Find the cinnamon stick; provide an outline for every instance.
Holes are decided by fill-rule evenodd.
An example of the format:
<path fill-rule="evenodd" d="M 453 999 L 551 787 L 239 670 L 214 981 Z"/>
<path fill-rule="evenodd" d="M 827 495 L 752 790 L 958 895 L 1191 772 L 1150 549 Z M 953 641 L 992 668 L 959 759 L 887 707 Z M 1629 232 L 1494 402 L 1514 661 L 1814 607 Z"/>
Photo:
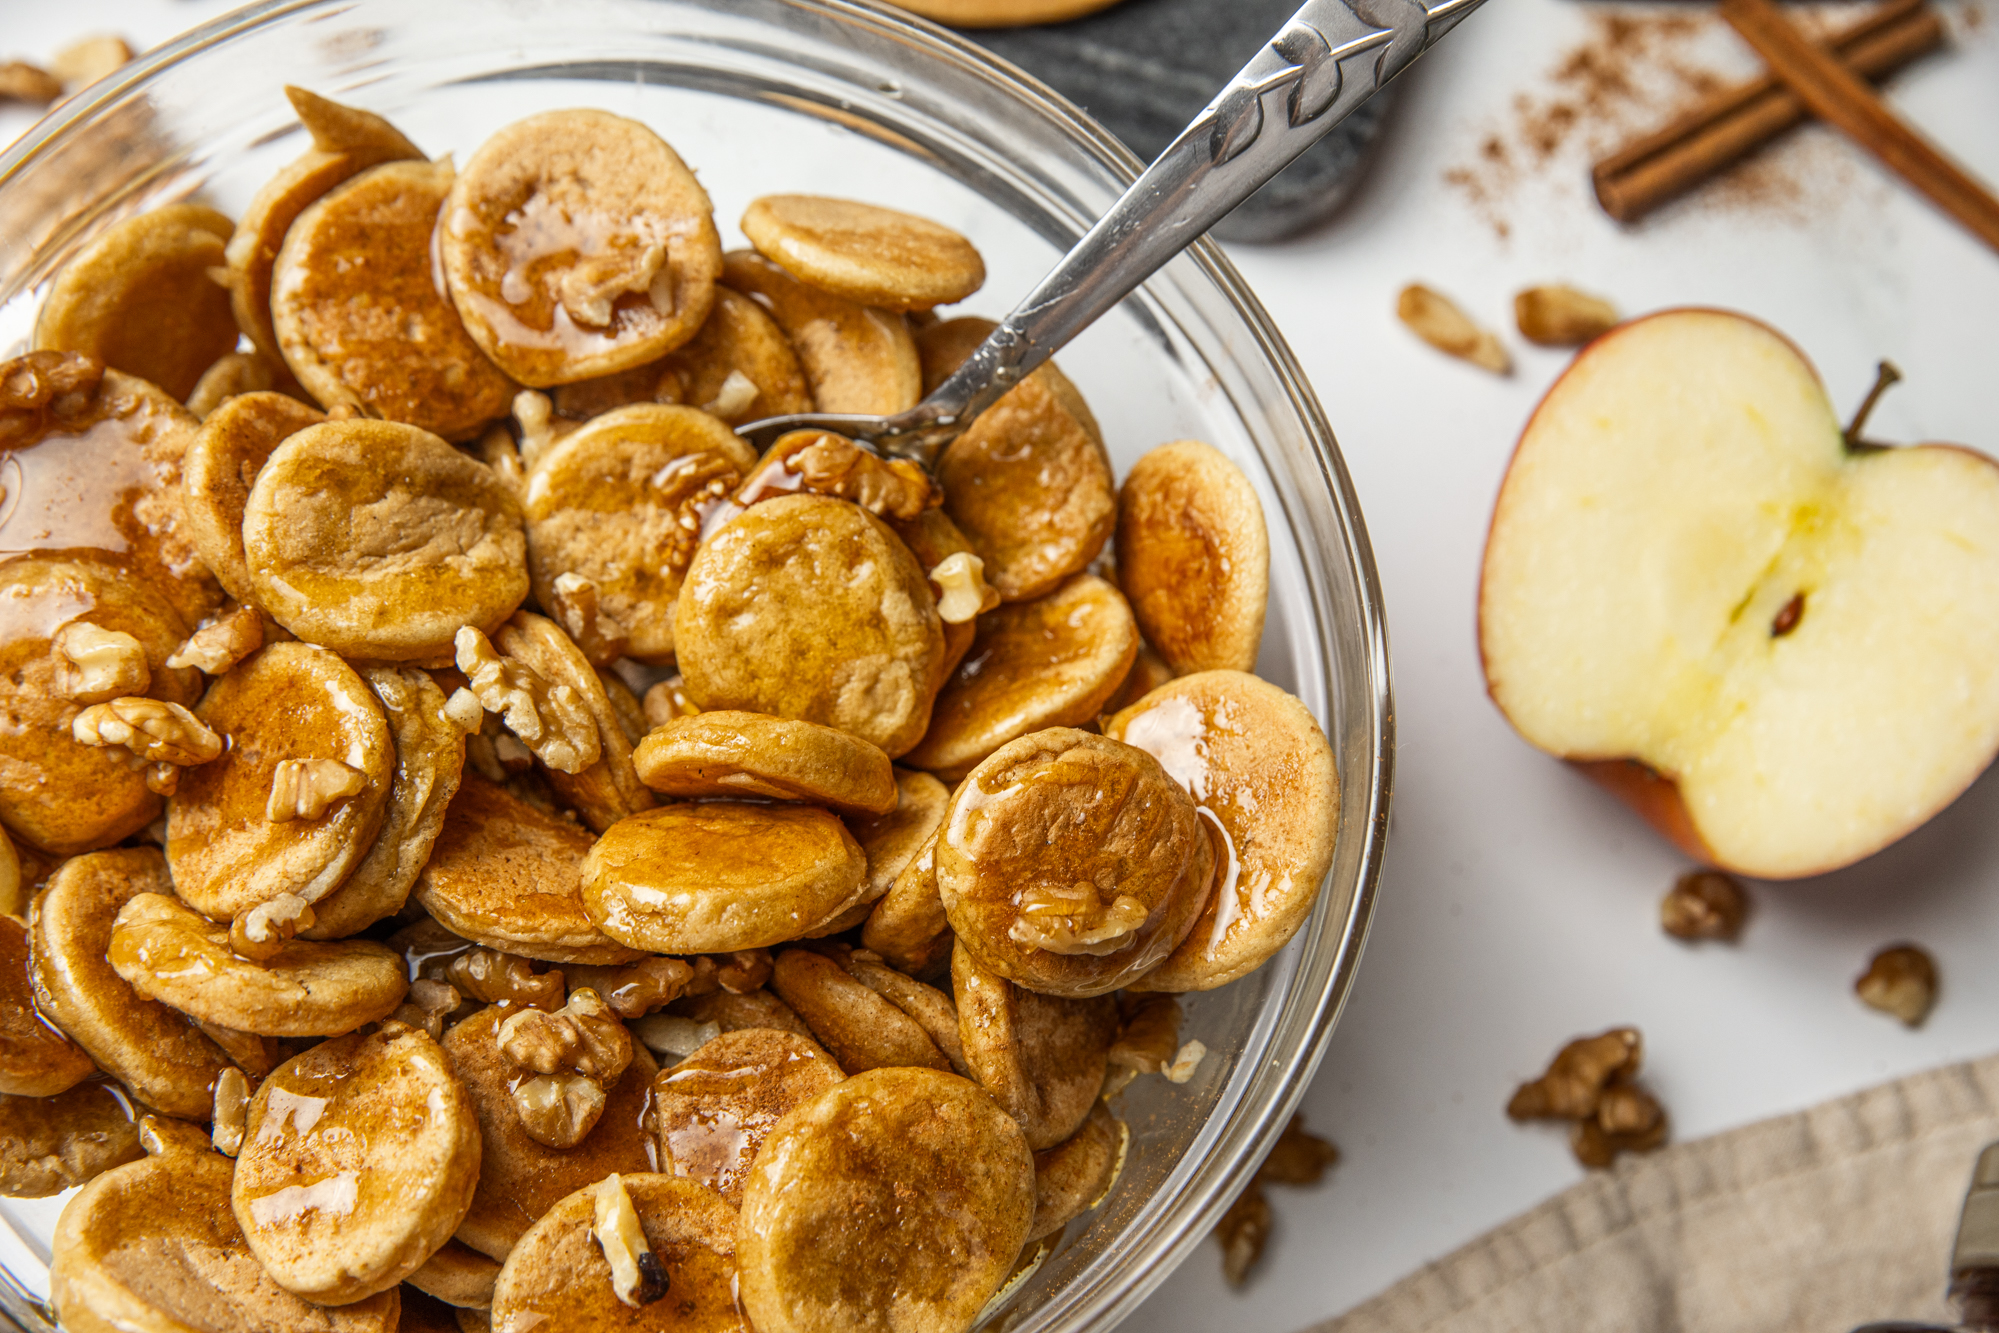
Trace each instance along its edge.
<path fill-rule="evenodd" d="M 1685 115 L 1598 162 L 1591 172 L 1595 191 L 1607 214 L 1628 223 L 1726 169 L 1810 116 L 1807 106 L 1773 74 L 1768 74 L 1710 96 Z M 1944 26 L 1924 0 L 1893 0 L 1830 38 L 1826 47 L 1862 77 L 1880 79 L 1943 44 Z"/>
<path fill-rule="evenodd" d="M 1891 110 L 1857 75 L 1802 36 L 1768 0 L 1721 0 L 1722 16 L 1762 55 L 1773 71 L 1817 117 L 1836 127 L 1995 249 L 1999 251 L 1999 200 Z"/>

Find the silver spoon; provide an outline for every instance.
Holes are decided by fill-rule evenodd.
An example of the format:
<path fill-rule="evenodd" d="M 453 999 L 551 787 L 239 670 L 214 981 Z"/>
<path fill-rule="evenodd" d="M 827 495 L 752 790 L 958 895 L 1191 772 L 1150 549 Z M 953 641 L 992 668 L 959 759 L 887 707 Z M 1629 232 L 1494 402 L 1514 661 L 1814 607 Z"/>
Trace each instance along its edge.
<path fill-rule="evenodd" d="M 943 450 L 976 417 L 1324 135 L 1450 30 L 1484 0 L 1308 0 L 965 362 L 916 407 L 891 416 L 808 413 L 768 418 L 739 427 L 738 433 L 762 451 L 790 430 L 825 429 L 862 441 L 884 456 L 907 458 L 932 471 Z"/>

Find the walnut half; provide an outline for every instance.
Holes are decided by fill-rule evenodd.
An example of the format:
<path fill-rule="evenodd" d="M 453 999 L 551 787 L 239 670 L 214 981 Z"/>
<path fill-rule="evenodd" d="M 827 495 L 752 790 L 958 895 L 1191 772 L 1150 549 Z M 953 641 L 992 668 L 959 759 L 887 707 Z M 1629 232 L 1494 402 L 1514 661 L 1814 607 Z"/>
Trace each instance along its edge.
<path fill-rule="evenodd" d="M 486 711 L 500 715 L 507 728 L 550 768 L 563 773 L 580 773 L 601 759 L 602 741 L 595 721 L 584 702 L 569 685 L 552 685 L 525 663 L 500 655 L 486 635 L 469 626 L 459 629 L 455 642 L 456 666 L 467 677 L 469 687 Z"/>
<path fill-rule="evenodd" d="M 259 613 L 250 607 L 239 607 L 234 611 L 206 623 L 187 639 L 165 663 L 169 668 L 194 667 L 209 676 L 220 676 L 262 646 L 264 638 L 263 624 Z"/>
<path fill-rule="evenodd" d="M 334 804 L 361 792 L 366 786 L 366 774 L 344 763 L 330 759 L 286 759 L 278 763 L 274 771 L 266 812 L 266 819 L 273 823 L 319 819 Z"/>
<path fill-rule="evenodd" d="M 1560 1051 L 1542 1078 L 1519 1086 L 1505 1110 L 1512 1119 L 1568 1119 L 1572 1151 L 1580 1163 L 1594 1169 L 1608 1168 L 1620 1151 L 1647 1152 L 1664 1143 L 1668 1124 L 1664 1109 L 1652 1095 L 1634 1082 L 1642 1061 L 1642 1039 L 1636 1029 L 1620 1028 L 1571 1042 Z"/>
<path fill-rule="evenodd" d="M 632 1037 L 594 991 L 582 986 L 572 992 L 566 1005 L 555 1011 L 526 1009 L 503 1020 L 494 1036 L 502 1054 L 512 1063 L 534 1073 L 514 1089 L 513 1102 L 524 1128 L 535 1140 L 553 1148 L 572 1148 L 588 1134 L 604 1112 L 608 1089 L 616 1084 L 632 1060 Z"/>
<path fill-rule="evenodd" d="M 152 680 L 142 645 L 134 635 L 75 620 L 59 629 L 52 643 L 56 659 L 56 690 L 68 699 L 87 704 L 101 703 L 126 695 L 143 695 Z"/>
<path fill-rule="evenodd" d="M 181 705 L 143 697 L 122 697 L 83 709 L 72 722 L 72 736 L 78 743 L 98 747 L 122 746 L 131 752 L 133 767 L 161 763 L 183 767 L 208 763 L 223 752 L 222 738 Z"/>

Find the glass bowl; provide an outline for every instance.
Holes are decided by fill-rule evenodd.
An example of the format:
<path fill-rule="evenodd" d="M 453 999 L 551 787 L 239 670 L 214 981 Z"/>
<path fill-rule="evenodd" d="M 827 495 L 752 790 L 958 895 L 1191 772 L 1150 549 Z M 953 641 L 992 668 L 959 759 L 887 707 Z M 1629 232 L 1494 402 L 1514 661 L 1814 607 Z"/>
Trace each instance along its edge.
<path fill-rule="evenodd" d="M 756 195 L 790 190 L 862 197 L 931 216 L 970 235 L 988 259 L 988 286 L 963 308 L 999 317 L 1133 180 L 1140 163 L 1083 113 L 1031 79 L 944 30 L 873 5 L 822 0 L 283 0 L 226 16 L 145 57 L 57 110 L 0 158 L 0 345 L 23 349 L 50 275 L 81 245 L 119 217 L 192 195 L 232 213 L 307 142 L 281 92 L 291 82 L 386 115 L 430 154 L 466 154 L 499 126 L 539 110 L 588 104 L 648 122 L 702 175 L 728 245 L 743 244 L 733 222 Z M 1273 590 L 1259 673 L 1299 695 L 1327 729 L 1344 789 L 1334 863 L 1315 913 L 1296 941 L 1254 975 L 1189 1001 L 1184 1033 L 1209 1051 L 1189 1083 L 1142 1078 L 1118 1102 L 1134 1137 L 1117 1187 L 989 1317 L 989 1326 L 1025 1330 L 1106 1328 L 1131 1311 L 1207 1233 L 1285 1123 L 1316 1066 L 1353 979 L 1375 892 L 1388 808 L 1393 718 L 1380 590 L 1354 489 L 1318 404 L 1285 343 L 1217 246 L 1201 241 L 1059 357 L 1093 406 L 1120 476 L 1145 450 L 1175 438 L 1202 437 L 1233 458 L 1254 479 L 1270 522 Z M 37 1295 L 46 1290 L 47 1243 L 61 1199 L 0 1203 L 16 1235 L 0 1237 L 0 1263 Z"/>

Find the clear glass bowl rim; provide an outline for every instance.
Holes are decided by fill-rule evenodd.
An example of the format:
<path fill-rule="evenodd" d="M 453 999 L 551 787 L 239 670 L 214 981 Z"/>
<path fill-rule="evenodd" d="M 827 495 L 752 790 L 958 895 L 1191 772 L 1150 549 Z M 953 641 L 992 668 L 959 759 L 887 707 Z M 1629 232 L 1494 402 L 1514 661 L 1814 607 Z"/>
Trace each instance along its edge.
<path fill-rule="evenodd" d="M 1358 878 L 1344 921 L 1331 921 L 1326 894 L 1304 930 L 1336 935 L 1324 986 L 1317 995 L 1286 994 L 1288 1003 L 1310 1002 L 1312 1011 L 1290 1026 L 1297 1037 L 1288 1050 L 1277 1051 L 1247 1090 L 1261 1093 L 1262 1113 L 1215 1144 L 1210 1163 L 1196 1183 L 1142 1238 L 1093 1265 L 1076 1286 L 1034 1313 L 1028 1328 L 1107 1329 L 1132 1312 L 1210 1230 L 1281 1132 L 1316 1070 L 1352 987 L 1371 921 L 1386 843 L 1394 762 L 1394 714 L 1386 622 L 1379 576 L 1352 481 L 1315 393 L 1283 336 L 1217 243 L 1204 236 L 1185 251 L 1243 321 L 1307 434 L 1340 527 L 1338 549 L 1326 554 L 1349 565 L 1358 591 L 1359 637 L 1366 661 L 1354 664 L 1367 687 L 1373 749 L 1367 772 L 1342 771 L 1342 803 L 1364 802 L 1364 818 L 1341 822 L 1363 836 Z M 891 32 L 919 58 L 946 62 L 1053 123 L 1121 188 L 1135 179 L 1145 165 L 1087 113 L 1027 73 L 942 26 L 873 0 L 774 0 L 783 7 Z M 262 0 L 200 25 L 135 59 L 103 81 L 59 105 L 0 155 L 0 192 L 43 153 L 171 68 L 259 27 L 314 11 L 339 11 L 345 0 Z M 47 237 L 40 252 L 72 240 L 60 234 Z M 1307 529 L 1301 535 L 1324 540 L 1328 534 Z M 1213 1114 L 1237 1111 L 1224 1100 Z"/>

